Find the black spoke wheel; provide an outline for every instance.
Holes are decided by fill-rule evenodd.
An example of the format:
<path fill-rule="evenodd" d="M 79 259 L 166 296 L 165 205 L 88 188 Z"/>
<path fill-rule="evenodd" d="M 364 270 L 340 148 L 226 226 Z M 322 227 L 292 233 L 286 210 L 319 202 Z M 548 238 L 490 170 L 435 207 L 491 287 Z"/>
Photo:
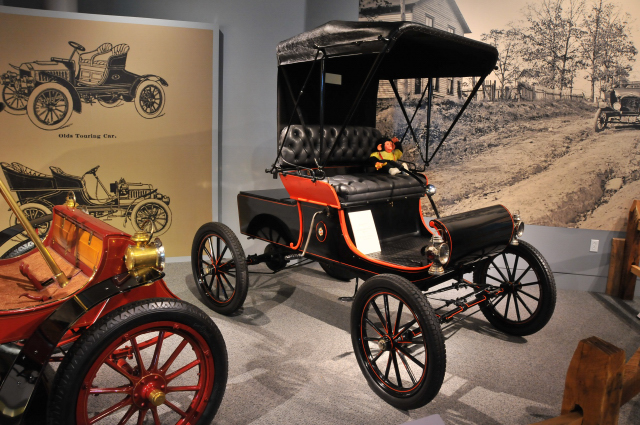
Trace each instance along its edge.
<path fill-rule="evenodd" d="M 601 109 L 597 109 L 599 110 L 595 113 L 594 127 L 595 132 L 599 132 L 603 131 L 606 127 L 608 122 L 606 113 Z"/>
<path fill-rule="evenodd" d="M 147 232 L 155 231 L 154 235 L 159 236 L 167 232 L 171 226 L 172 218 L 172 213 L 168 205 L 161 201 L 153 199 L 146 199 L 137 204 L 132 211 L 132 225 L 137 230 L 143 230 Z"/>
<path fill-rule="evenodd" d="M 415 409 L 429 403 L 438 393 L 444 379 L 446 364 L 446 353 L 443 336 L 435 314 L 426 298 L 417 288 L 407 280 L 399 276 L 388 274 L 381 274 L 368 279 L 356 294 L 351 311 L 351 335 L 353 347 L 359 365 L 372 390 L 385 401 L 393 406 L 403 409 Z"/>
<path fill-rule="evenodd" d="M 165 105 L 166 99 L 164 90 L 161 84 L 151 80 L 146 80 L 140 84 L 136 92 L 135 101 L 135 105 L 136 109 L 141 116 L 148 119 L 155 118 L 161 115 Z"/>
<path fill-rule="evenodd" d="M 355 273 L 346 268 L 341 267 L 331 263 L 320 262 L 320 267 L 324 270 L 326 274 L 335 279 L 343 281 L 349 281 L 357 277 Z"/>
<path fill-rule="evenodd" d="M 8 85 L 3 87 L 2 92 L 2 98 L 6 106 L 6 111 L 13 115 L 21 115 L 26 114 L 26 110 L 28 99 L 28 97 L 23 91 L 16 89 L 14 85 Z"/>
<path fill-rule="evenodd" d="M 479 284 L 487 284 L 501 289 L 500 293 L 480 305 L 480 309 L 489 322 L 498 329 L 509 334 L 523 336 L 532 334 L 539 331 L 548 323 L 554 312 L 556 301 L 556 291 L 555 280 L 548 264 L 542 255 L 532 246 L 528 242 L 520 241 L 518 245 L 509 245 L 503 253 L 482 263 L 474 272 L 474 281 Z"/>
<path fill-rule="evenodd" d="M 70 118 L 73 111 L 73 107 L 71 95 L 65 87 L 56 83 L 45 83 L 35 88 L 29 98 L 27 108 L 27 114 L 34 125 L 44 130 L 55 130 L 64 126 Z"/>
<path fill-rule="evenodd" d="M 192 269 L 197 288 L 202 295 L 206 304 L 213 310 L 221 314 L 228 315 L 239 309 L 243 304 L 246 298 L 248 290 L 248 269 L 244 252 L 239 241 L 231 229 L 222 223 L 210 222 L 200 227 L 194 238 L 191 255 Z"/>

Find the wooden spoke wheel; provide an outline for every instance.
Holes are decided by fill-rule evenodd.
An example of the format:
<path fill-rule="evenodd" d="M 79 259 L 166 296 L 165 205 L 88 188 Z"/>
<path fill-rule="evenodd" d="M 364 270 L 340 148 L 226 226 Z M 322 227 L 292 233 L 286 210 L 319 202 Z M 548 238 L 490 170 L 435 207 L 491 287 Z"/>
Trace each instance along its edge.
<path fill-rule="evenodd" d="M 191 259 L 193 275 L 199 291 L 202 295 L 206 304 L 216 312 L 227 315 L 231 314 L 241 307 L 247 297 L 249 277 L 245 254 L 239 241 L 231 229 L 220 222 L 204 224 L 197 232 L 193 241 Z"/>
<path fill-rule="evenodd" d="M 211 319 L 192 305 L 176 299 L 152 299 L 132 303 L 115 310 L 94 324 L 74 344 L 57 371 L 48 408 L 48 423 L 85 425 L 98 423 L 209 424 L 215 415 L 224 395 L 227 377 L 227 351 L 221 334 Z"/>
<path fill-rule="evenodd" d="M 446 365 L 446 353 L 443 336 L 435 314 L 427 300 L 419 290 L 407 280 L 395 275 L 383 274 L 369 278 L 356 294 L 351 312 L 351 331 L 353 347 L 359 365 L 372 390 L 389 404 L 402 409 L 414 409 L 425 405 L 437 395 L 443 381 Z"/>
<path fill-rule="evenodd" d="M 479 284 L 493 285 L 502 289 L 499 294 L 480 305 L 481 311 L 490 323 L 505 333 L 522 336 L 532 334 L 540 330 L 547 324 L 554 312 L 556 300 L 556 289 L 554 277 L 544 257 L 532 246 L 526 242 L 520 240 L 519 245 L 509 245 L 503 253 L 481 264 L 474 272 L 474 281 Z"/>

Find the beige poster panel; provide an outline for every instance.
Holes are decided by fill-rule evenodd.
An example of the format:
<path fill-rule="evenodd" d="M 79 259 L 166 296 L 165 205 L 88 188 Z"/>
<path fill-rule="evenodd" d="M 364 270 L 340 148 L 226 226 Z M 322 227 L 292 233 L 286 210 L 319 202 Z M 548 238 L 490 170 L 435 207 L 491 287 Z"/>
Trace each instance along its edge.
<path fill-rule="evenodd" d="M 153 222 L 165 245 L 168 257 L 189 256 L 192 236 L 200 225 L 212 218 L 212 116 L 213 30 L 150 24 L 150 19 L 141 24 L 93 20 L 57 18 L 0 13 L 0 63 L 2 102 L 7 105 L 0 115 L 0 145 L 1 177 L 12 189 L 13 195 L 32 216 L 42 214 L 63 201 L 69 191 L 74 191 L 78 202 L 93 215 L 129 233 Z M 13 216 L 4 206 L 0 211 L 0 228 L 13 224 Z"/>

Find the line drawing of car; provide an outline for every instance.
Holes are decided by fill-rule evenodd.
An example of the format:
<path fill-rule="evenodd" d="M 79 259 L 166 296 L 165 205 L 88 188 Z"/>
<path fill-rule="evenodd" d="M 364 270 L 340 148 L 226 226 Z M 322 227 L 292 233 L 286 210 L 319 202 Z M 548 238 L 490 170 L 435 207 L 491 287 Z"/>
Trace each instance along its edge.
<path fill-rule="evenodd" d="M 2 100 L 8 113 L 14 115 L 27 115 L 34 125 L 43 130 L 56 130 L 65 126 L 74 112 L 82 113 L 82 103 L 97 104 L 107 108 L 119 107 L 126 102 L 134 102 L 136 110 L 143 118 L 150 119 L 162 116 L 166 101 L 164 87 L 168 87 L 167 81 L 157 75 L 149 74 L 139 75 L 125 70 L 130 45 L 123 43 L 114 46 L 110 43 L 104 43 L 94 50 L 87 52 L 85 47 L 74 41 L 68 41 L 73 50 L 69 59 L 54 57 L 49 61 L 37 61 L 23 63 L 19 66 L 9 64 L 16 71 L 8 71 L 0 76 L 2 87 Z"/>
<path fill-rule="evenodd" d="M 99 165 L 79 176 L 68 174 L 58 167 L 50 166 L 51 175 L 44 174 L 16 162 L 11 163 L 1 162 L 0 164 L 10 189 L 17 194 L 19 206 L 30 221 L 52 213 L 53 207 L 63 203 L 70 191 L 74 194 L 81 209 L 91 215 L 102 220 L 109 220 L 116 217 L 124 217 L 124 228 L 129 220 L 136 231 L 144 230 L 160 236 L 169 230 L 172 220 L 172 213 L 169 207 L 170 197 L 160 193 L 150 184 L 129 182 L 122 178 L 110 184 L 109 191 L 97 175 Z M 87 189 L 85 176 L 92 175 L 96 181 L 95 196 Z M 46 222 L 38 226 L 38 231 L 41 236 L 48 234 L 50 223 Z M 11 214 L 10 225 L 16 225 L 16 216 Z M 98 197 L 98 185 L 102 190 L 106 197 Z"/>
<path fill-rule="evenodd" d="M 609 98 L 606 106 L 599 108 L 595 116 L 594 129 L 597 133 L 603 131 L 609 123 L 624 124 L 640 124 L 640 81 L 632 81 L 630 82 L 622 83 L 612 89 L 609 94 Z"/>

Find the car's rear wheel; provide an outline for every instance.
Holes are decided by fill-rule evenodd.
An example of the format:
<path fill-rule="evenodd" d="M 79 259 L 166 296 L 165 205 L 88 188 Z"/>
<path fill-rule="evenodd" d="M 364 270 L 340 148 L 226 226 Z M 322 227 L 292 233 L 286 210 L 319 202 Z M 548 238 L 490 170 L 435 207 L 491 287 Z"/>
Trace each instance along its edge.
<path fill-rule="evenodd" d="M 135 101 L 134 101 L 136 109 L 141 116 L 147 119 L 155 118 L 160 116 L 165 106 L 166 100 L 165 93 L 162 85 L 154 81 L 148 80 L 140 84 L 136 92 Z"/>
<path fill-rule="evenodd" d="M 28 97 L 13 86 L 9 85 L 10 86 L 4 86 L 2 92 L 2 98 L 5 104 L 6 108 L 6 112 L 13 115 L 22 115 L 26 114 L 26 109 L 28 101 Z"/>
<path fill-rule="evenodd" d="M 594 128 L 595 132 L 599 132 L 603 131 L 606 127 L 608 122 L 607 116 L 603 109 L 598 109 L 598 110 L 595 115 L 594 124 Z"/>
<path fill-rule="evenodd" d="M 53 83 L 45 83 L 35 88 L 29 98 L 27 106 L 27 115 L 34 125 L 44 130 L 55 130 L 61 128 L 67 123 L 71 116 L 73 111 L 73 105 L 70 93 L 66 88 L 59 84 Z"/>

